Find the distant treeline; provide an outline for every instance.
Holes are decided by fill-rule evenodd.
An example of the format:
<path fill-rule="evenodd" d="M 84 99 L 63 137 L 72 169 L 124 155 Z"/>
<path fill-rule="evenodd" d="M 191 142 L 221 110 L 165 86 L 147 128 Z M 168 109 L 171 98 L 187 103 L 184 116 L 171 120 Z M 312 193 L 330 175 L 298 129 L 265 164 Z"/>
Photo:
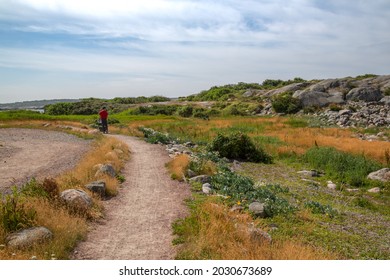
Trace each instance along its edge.
<path fill-rule="evenodd" d="M 100 109 L 104 106 L 112 113 L 118 113 L 128 109 L 130 104 L 137 104 L 153 102 L 161 102 L 170 101 L 170 98 L 165 97 L 161 96 L 157 96 L 147 97 L 142 96 L 140 97 L 117 97 L 113 99 L 102 99 L 92 98 L 82 99 L 77 102 L 63 102 L 54 104 L 46 105 L 44 108 L 45 113 L 51 115 L 93 115 L 98 113 Z"/>

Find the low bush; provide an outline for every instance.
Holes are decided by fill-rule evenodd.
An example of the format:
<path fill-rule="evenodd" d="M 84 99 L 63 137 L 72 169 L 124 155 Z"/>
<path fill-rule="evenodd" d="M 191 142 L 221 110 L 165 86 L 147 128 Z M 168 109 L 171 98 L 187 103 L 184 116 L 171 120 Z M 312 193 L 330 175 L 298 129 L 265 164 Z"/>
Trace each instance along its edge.
<path fill-rule="evenodd" d="M 301 108 L 301 104 L 299 99 L 292 97 L 292 93 L 288 92 L 287 93 L 283 93 L 274 97 L 271 103 L 274 110 L 278 113 L 292 114 L 298 112 Z"/>
<path fill-rule="evenodd" d="M 260 147 L 256 147 L 256 146 L 249 136 L 240 132 L 236 132 L 229 135 L 225 135 L 218 133 L 211 143 L 208 148 L 211 151 L 217 151 L 221 157 L 225 157 L 229 159 L 246 160 L 251 162 L 255 162 L 272 163 L 272 158 Z"/>

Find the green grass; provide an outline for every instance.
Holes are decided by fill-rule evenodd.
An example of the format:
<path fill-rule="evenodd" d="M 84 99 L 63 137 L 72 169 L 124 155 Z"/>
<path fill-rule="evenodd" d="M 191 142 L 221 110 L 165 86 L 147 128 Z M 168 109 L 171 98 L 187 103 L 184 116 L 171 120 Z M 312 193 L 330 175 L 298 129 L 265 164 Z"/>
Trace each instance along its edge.
<path fill-rule="evenodd" d="M 361 155 L 353 155 L 339 151 L 334 148 L 328 147 L 315 147 L 308 150 L 303 157 L 304 160 L 314 168 L 324 171 L 330 177 L 342 183 L 349 184 L 356 187 L 365 186 L 369 184 L 366 178 L 369 173 L 382 168 L 380 164 Z"/>

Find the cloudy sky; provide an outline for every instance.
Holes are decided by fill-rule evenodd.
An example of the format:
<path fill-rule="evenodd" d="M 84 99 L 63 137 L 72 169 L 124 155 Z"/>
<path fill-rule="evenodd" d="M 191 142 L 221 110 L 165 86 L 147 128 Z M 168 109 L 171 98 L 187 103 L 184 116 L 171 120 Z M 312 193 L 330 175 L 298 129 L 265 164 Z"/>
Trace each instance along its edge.
<path fill-rule="evenodd" d="M 390 74 L 390 0 L 384 0 L 227 0 L 42 0 L 0 0 L 0 103 L 41 99 L 93 97 L 112 98 L 118 96 L 163 95 L 173 97 L 189 95 L 214 86 L 242 82 L 261 82 L 265 79 L 290 79 L 298 76 L 307 79 L 353 76 L 367 73 Z"/>

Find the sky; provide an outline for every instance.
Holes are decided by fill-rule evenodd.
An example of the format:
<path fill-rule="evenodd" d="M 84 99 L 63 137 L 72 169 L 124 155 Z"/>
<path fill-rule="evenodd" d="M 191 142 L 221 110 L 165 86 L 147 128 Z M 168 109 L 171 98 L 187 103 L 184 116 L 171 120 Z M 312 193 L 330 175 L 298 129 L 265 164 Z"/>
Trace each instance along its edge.
<path fill-rule="evenodd" d="M 371 73 L 381 75 L 390 73 L 390 0 L 322 0 L 116 0 L 0 0 L 0 103 L 46 99 L 95 97 L 100 98 L 128 97 L 162 95 L 169 97 L 187 96 L 217 85 L 232 84 L 240 82 L 260 83 L 266 79 L 292 79 L 296 77 L 311 79 L 335 78 Z"/>

